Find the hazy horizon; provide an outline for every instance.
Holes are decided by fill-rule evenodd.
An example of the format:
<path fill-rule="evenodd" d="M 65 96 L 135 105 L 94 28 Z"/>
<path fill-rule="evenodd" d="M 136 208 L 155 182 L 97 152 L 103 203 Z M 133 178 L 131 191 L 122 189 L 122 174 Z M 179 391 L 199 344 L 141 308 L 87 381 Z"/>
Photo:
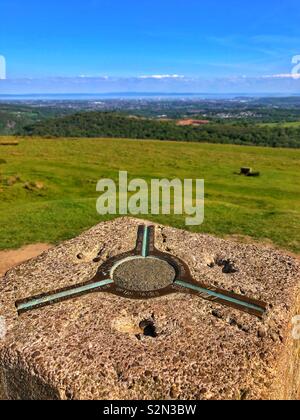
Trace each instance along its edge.
<path fill-rule="evenodd" d="M 130 100 L 147 99 L 163 99 L 161 100 L 175 99 L 208 100 L 212 99 L 217 100 L 232 100 L 242 98 L 248 99 L 257 98 L 261 99 L 268 98 L 300 98 L 300 93 L 291 94 L 285 93 L 269 93 L 257 92 L 252 94 L 246 93 L 211 93 L 200 92 L 198 93 L 180 93 L 172 92 L 168 93 L 156 92 L 133 92 L 97 93 L 71 93 L 67 94 L 61 93 L 42 93 L 28 94 L 0 94 L 0 101 L 11 100 L 21 101 L 24 100 L 50 100 L 94 100 L 117 99 L 126 99 Z"/>

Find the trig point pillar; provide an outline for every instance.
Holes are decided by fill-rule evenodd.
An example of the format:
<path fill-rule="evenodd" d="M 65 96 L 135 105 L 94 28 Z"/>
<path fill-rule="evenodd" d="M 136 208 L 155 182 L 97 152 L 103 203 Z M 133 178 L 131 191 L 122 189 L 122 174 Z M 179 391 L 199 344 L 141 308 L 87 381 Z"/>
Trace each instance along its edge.
<path fill-rule="evenodd" d="M 300 336 L 297 332 L 297 317 L 300 313 L 300 268 L 297 260 L 278 251 L 254 245 L 243 245 L 206 235 L 195 234 L 130 218 L 124 218 L 100 224 L 76 238 L 46 252 L 39 257 L 10 270 L 0 281 L 0 399 L 157 399 L 161 400 L 192 399 L 294 399 L 300 396 Z"/>

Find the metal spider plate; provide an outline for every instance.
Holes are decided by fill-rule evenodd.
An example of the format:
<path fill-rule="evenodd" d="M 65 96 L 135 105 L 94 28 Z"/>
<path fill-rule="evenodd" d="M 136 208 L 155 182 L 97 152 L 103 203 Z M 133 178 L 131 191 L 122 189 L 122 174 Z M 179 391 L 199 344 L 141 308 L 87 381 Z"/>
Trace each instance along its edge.
<path fill-rule="evenodd" d="M 266 303 L 224 290 L 206 285 L 193 279 L 189 269 L 185 262 L 175 256 L 162 252 L 155 248 L 155 227 L 141 225 L 138 229 L 136 246 L 133 250 L 115 257 L 101 265 L 94 278 L 87 282 L 15 302 L 19 314 L 83 295 L 90 293 L 101 292 L 110 293 L 127 299 L 151 299 L 176 293 L 189 293 L 210 301 L 225 305 L 262 318 L 268 308 Z"/>

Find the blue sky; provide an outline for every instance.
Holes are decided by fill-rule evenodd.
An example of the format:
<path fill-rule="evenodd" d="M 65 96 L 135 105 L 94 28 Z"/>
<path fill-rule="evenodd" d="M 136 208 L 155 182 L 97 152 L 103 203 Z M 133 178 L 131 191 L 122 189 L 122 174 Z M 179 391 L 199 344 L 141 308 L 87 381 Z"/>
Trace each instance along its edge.
<path fill-rule="evenodd" d="M 300 2 L 295 0 L 250 1 L 240 0 L 184 0 L 72 0 L 1 0 L 0 19 L 0 55 L 5 56 L 7 63 L 7 81 L 0 81 L 0 93 L 8 90 L 14 79 L 16 91 L 26 84 L 35 84 L 38 89 L 51 85 L 53 89 L 76 89 L 81 84 L 80 89 L 92 89 L 94 78 L 94 89 L 135 89 L 146 88 L 187 89 L 196 89 L 214 86 L 214 80 L 218 89 L 233 89 L 234 85 L 251 89 L 273 86 L 277 89 L 300 90 L 300 80 L 288 77 L 292 70 L 292 57 L 300 54 Z M 29 79 L 40 80 L 34 82 Z"/>

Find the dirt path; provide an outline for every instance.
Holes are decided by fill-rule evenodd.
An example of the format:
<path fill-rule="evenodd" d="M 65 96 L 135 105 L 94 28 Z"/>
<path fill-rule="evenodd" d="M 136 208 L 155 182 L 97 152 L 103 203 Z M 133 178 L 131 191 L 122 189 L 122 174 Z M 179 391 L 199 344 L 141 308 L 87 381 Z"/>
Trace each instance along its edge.
<path fill-rule="evenodd" d="M 32 245 L 25 246 L 17 250 L 0 251 L 0 277 L 4 275 L 9 269 L 19 264 L 37 256 L 43 252 L 51 248 L 51 246 L 47 244 L 34 244 Z"/>

